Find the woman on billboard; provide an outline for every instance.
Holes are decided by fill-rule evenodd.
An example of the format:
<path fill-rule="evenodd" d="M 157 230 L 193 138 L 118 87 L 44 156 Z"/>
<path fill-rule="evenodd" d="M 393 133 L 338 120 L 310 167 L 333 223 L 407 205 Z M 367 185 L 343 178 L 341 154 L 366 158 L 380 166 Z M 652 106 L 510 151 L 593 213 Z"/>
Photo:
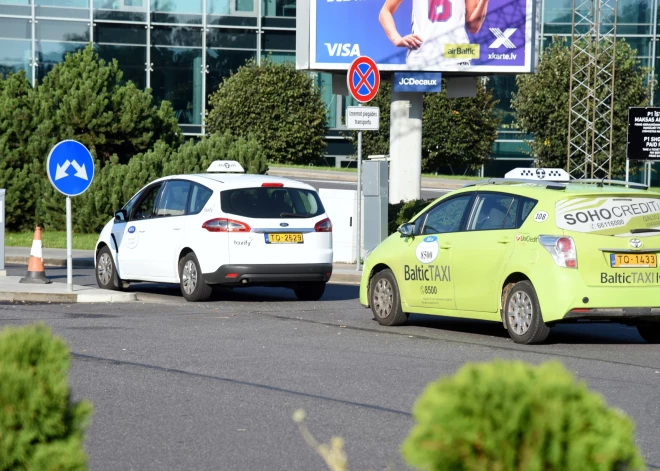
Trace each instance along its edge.
<path fill-rule="evenodd" d="M 395 46 L 409 48 L 405 63 L 413 68 L 431 69 L 435 66 L 450 65 L 469 65 L 469 56 L 474 54 L 470 47 L 459 47 L 463 45 L 469 45 L 468 32 L 475 35 L 481 27 L 486 17 L 488 0 L 413 0 L 412 17 L 412 33 L 402 37 L 397 30 L 393 16 L 403 0 L 386 0 L 379 14 L 379 20 L 387 36 Z"/>

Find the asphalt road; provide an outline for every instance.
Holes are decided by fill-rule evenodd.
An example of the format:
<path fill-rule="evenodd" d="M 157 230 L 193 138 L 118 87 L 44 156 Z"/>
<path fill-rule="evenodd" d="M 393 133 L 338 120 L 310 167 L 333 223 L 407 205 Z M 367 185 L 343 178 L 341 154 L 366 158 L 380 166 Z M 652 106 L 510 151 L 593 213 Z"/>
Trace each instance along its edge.
<path fill-rule="evenodd" d="M 348 182 L 332 181 L 316 179 L 303 179 L 297 178 L 297 180 L 304 182 L 312 186 L 318 190 L 321 188 L 333 189 L 352 190 L 356 189 L 356 182 Z M 421 188 L 421 197 L 425 199 L 437 198 L 452 190 L 447 190 L 427 188 Z"/>
<path fill-rule="evenodd" d="M 290 416 L 299 408 L 306 409 L 310 431 L 325 443 L 335 434 L 344 437 L 351 469 L 407 469 L 398 451 L 412 424 L 411 407 L 428 382 L 454 372 L 465 363 L 500 358 L 539 362 L 557 359 L 606 398 L 608 402 L 630 414 L 637 423 L 637 438 L 650 469 L 660 469 L 660 450 L 657 445 L 657 429 L 660 422 L 660 346 L 644 344 L 634 329 L 615 325 L 577 325 L 556 327 L 546 345 L 529 347 L 513 344 L 500 324 L 412 315 L 407 325 L 395 328 L 381 328 L 357 301 L 358 287 L 330 284 L 321 302 L 297 302 L 289 290 L 252 288 L 217 294 L 209 303 L 185 303 L 175 287 L 144 284 L 132 288 L 151 293 L 154 303 L 71 305 L 0 305 L 0 326 L 45 322 L 68 341 L 73 355 L 71 381 L 75 399 L 90 398 L 96 408 L 86 443 L 92 470 L 210 469 L 245 470 L 326 470 L 320 458 L 305 443 Z M 92 270 L 75 270 L 75 283 L 90 283 Z M 53 281 L 66 281 L 65 269 L 46 269 Z M 9 275 L 25 269 L 11 266 Z"/>

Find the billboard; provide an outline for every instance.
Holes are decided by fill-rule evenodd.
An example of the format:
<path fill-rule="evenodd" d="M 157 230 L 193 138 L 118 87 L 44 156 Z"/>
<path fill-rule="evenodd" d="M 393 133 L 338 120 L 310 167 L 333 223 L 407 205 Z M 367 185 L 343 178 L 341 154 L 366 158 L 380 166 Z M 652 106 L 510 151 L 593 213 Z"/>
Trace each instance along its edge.
<path fill-rule="evenodd" d="M 375 61 L 380 71 L 404 71 L 465 72 L 477 74 L 500 73 L 524 73 L 533 71 L 535 16 L 535 0 L 309 0 L 309 52 L 304 52 L 306 68 L 313 70 L 346 70 L 357 56 L 368 56 Z"/>

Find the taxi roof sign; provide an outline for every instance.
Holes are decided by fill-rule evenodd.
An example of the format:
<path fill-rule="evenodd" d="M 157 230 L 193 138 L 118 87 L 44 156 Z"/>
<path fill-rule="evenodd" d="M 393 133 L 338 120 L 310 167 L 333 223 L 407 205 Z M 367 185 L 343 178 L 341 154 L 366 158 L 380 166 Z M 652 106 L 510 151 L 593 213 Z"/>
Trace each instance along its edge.
<path fill-rule="evenodd" d="M 517 168 L 510 171 L 505 174 L 505 179 L 520 179 L 544 181 L 557 182 L 569 182 L 571 179 L 569 174 L 564 169 L 546 168 Z"/>
<path fill-rule="evenodd" d="M 239 162 L 235 161 L 223 160 L 216 160 L 211 163 L 207 169 L 207 172 L 230 173 L 245 173 L 244 169 Z"/>

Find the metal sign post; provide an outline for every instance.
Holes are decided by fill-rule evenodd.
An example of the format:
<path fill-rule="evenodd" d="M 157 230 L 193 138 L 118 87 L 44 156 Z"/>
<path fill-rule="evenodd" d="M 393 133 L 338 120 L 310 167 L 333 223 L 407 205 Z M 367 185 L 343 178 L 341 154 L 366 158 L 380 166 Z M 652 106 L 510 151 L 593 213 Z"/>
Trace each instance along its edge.
<path fill-rule="evenodd" d="M 67 283 L 68 291 L 73 291 L 72 274 L 72 220 L 71 197 L 79 195 L 86 191 L 91 184 L 94 176 L 94 162 L 90 152 L 83 144 L 73 140 L 66 140 L 58 143 L 50 151 L 46 166 L 49 179 L 54 188 L 66 196 L 67 265 Z"/>
<path fill-rule="evenodd" d="M 359 107 L 348 107 L 346 114 L 346 125 L 348 129 L 358 130 L 357 143 L 357 201 L 356 206 L 357 226 L 356 245 L 357 249 L 356 262 L 356 271 L 361 270 L 362 244 L 361 233 L 362 225 L 361 212 L 362 196 L 361 174 L 362 146 L 362 130 L 378 130 L 379 118 L 379 108 L 357 106 Z M 366 56 L 360 56 L 353 61 L 347 73 L 347 87 L 354 99 L 360 103 L 365 103 L 373 99 L 377 94 L 380 83 L 380 75 L 376 63 L 370 58 Z"/>

